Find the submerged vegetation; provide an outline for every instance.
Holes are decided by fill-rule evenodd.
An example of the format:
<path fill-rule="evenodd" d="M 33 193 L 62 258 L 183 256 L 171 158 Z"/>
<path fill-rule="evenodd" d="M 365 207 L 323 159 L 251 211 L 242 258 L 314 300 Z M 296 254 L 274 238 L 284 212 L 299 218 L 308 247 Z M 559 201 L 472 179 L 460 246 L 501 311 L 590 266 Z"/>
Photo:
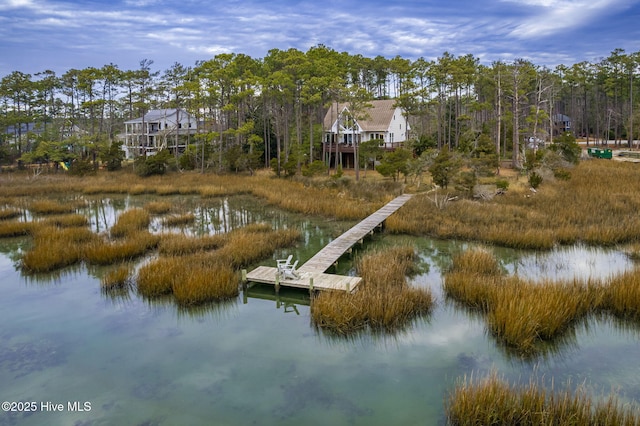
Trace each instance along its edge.
<path fill-rule="evenodd" d="M 336 292 L 323 292 L 312 299 L 311 308 L 312 321 L 319 328 L 341 335 L 351 334 L 368 328 L 374 331 L 395 331 L 405 327 L 418 317 L 428 314 L 432 309 L 434 301 L 429 289 L 410 287 L 406 281 L 406 275 L 412 269 L 415 255 L 413 247 L 394 247 L 383 251 L 367 254 L 359 261 L 357 268 L 363 279 L 356 293 Z"/>

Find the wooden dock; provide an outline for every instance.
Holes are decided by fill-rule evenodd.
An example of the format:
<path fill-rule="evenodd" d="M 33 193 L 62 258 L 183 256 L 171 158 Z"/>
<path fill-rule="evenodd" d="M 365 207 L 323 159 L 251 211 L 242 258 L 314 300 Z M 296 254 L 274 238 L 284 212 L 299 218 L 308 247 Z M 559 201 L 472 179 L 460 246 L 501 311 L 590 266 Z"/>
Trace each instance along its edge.
<path fill-rule="evenodd" d="M 323 290 L 340 290 L 353 292 L 361 281 L 360 277 L 329 274 L 323 273 L 330 267 L 336 263 L 340 257 L 357 243 L 362 243 L 365 236 L 370 234 L 390 216 L 406 203 L 413 195 L 405 194 L 396 198 L 332 241 L 304 264 L 297 268 L 299 279 L 282 279 L 277 276 L 277 268 L 273 267 L 261 266 L 248 273 L 246 277 L 247 281 L 301 288 Z"/>

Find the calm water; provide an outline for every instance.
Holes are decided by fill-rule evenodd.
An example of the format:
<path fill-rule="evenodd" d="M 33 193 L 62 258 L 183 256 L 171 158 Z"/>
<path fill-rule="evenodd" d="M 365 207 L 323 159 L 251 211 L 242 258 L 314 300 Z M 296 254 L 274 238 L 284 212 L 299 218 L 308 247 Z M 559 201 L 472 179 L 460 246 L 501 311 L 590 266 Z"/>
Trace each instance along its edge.
<path fill-rule="evenodd" d="M 471 246 L 465 243 L 379 235 L 365 245 L 364 250 L 391 244 L 414 243 L 420 254 L 420 273 L 412 278 L 412 285 L 430 287 L 438 299 L 434 314 L 395 335 L 364 335 L 349 339 L 332 338 L 312 328 L 304 293 L 284 291 L 276 301 L 272 290 L 256 286 L 232 302 L 191 311 L 180 310 L 170 301 L 148 302 L 131 293 L 128 297 L 112 298 L 100 293 L 100 278 L 105 269 L 76 267 L 51 276 L 26 277 L 18 269 L 19 254 L 30 244 L 26 239 L 0 240 L 0 340 L 0 400 L 11 401 L 64 404 L 63 412 L 0 413 L 0 425 L 109 425 L 113 424 L 318 425 L 334 424 L 379 425 L 445 424 L 443 402 L 456 380 L 468 373 L 483 374 L 494 368 L 509 379 L 527 381 L 531 375 L 560 383 L 585 383 L 598 395 L 615 390 L 623 401 L 640 405 L 639 329 L 605 319 L 592 319 L 534 360 L 522 361 L 507 354 L 486 332 L 483 320 L 446 303 L 442 294 L 442 271 L 448 267 L 452 255 Z M 206 201 L 173 199 L 197 215 L 196 224 L 183 231 L 191 234 L 224 232 L 251 222 L 269 222 L 275 227 L 295 226 L 303 231 L 304 243 L 292 251 L 303 261 L 352 224 L 307 218 L 283 212 L 249 198 L 237 197 Z M 580 247 L 540 254 L 494 249 L 507 271 L 531 278 L 605 276 L 635 267 L 619 252 Z M 146 198 L 91 199 L 85 213 L 91 217 L 92 228 L 100 232 L 112 225 L 119 210 L 145 204 Z M 89 402 L 91 411 L 69 412 L 67 402 Z M 338 267 L 340 273 L 354 273 L 348 257 Z M 159 219 L 153 226 L 158 233 L 162 229 Z"/>

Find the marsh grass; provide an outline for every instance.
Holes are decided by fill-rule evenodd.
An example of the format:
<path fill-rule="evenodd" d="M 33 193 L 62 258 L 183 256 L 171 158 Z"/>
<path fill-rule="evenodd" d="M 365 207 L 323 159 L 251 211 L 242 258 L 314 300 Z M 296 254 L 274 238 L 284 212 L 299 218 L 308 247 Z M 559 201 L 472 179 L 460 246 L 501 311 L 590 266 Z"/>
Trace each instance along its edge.
<path fill-rule="evenodd" d="M 135 208 L 123 212 L 117 219 L 115 223 L 110 230 L 111 236 L 115 238 L 121 238 L 134 233 L 147 229 L 150 223 L 150 216 L 148 211 L 139 208 Z"/>
<path fill-rule="evenodd" d="M 636 214 L 640 207 L 640 194 L 637 190 L 637 165 L 614 162 L 597 162 L 589 161 L 580 164 L 572 170 L 572 179 L 542 185 L 537 194 L 524 194 L 510 189 L 507 194 L 487 202 L 462 200 L 450 203 L 446 208 L 440 209 L 424 194 L 417 195 L 386 221 L 387 229 L 391 232 L 478 241 L 515 248 L 548 250 L 559 244 L 573 244 L 579 242 L 595 245 L 615 245 L 640 241 L 640 216 Z"/>
<path fill-rule="evenodd" d="M 169 216 L 164 218 L 162 222 L 164 226 L 173 227 L 180 226 L 184 226 L 195 222 L 195 215 L 192 213 L 185 213 L 187 214 Z"/>
<path fill-rule="evenodd" d="M 634 322 L 640 322 L 640 275 L 636 272 L 628 272 L 612 278 L 611 278 L 608 284 L 601 287 L 603 294 L 601 300 L 600 309 L 610 313 L 623 320 L 630 320 Z"/>
<path fill-rule="evenodd" d="M 0 208 L 0 221 L 3 221 L 16 218 L 20 216 L 22 213 L 19 209 L 13 208 Z"/>
<path fill-rule="evenodd" d="M 122 265 L 118 267 L 107 272 L 101 279 L 101 288 L 105 291 L 114 291 L 128 289 L 131 285 L 131 268 L 126 265 Z"/>
<path fill-rule="evenodd" d="M 489 332 L 508 348 L 513 349 L 515 354 L 525 357 L 537 356 L 549 346 L 544 343 L 554 343 L 573 333 L 576 326 L 593 314 L 608 312 L 619 318 L 635 321 L 640 320 L 640 278 L 634 271 L 599 282 L 593 281 L 552 281 L 534 282 L 506 276 L 500 270 L 497 260 L 484 250 L 469 250 L 454 257 L 451 270 L 445 275 L 444 288 L 447 297 L 468 308 L 482 312 L 486 321 Z"/>
<path fill-rule="evenodd" d="M 147 203 L 142 207 L 150 213 L 156 215 L 160 215 L 168 213 L 172 210 L 173 204 L 169 202 L 163 201 L 155 201 Z"/>
<path fill-rule="evenodd" d="M 474 376 L 461 378 L 445 402 L 445 408 L 448 424 L 453 425 L 471 425 L 475 426 L 494 425 L 595 425 L 603 426 L 634 425 L 640 424 L 640 416 L 637 411 L 623 408 L 614 396 L 595 402 L 583 386 L 578 386 L 574 391 L 568 383 L 564 389 L 554 390 L 553 382 L 549 390 L 541 383 L 532 379 L 525 385 L 510 385 L 493 372 L 485 378 L 475 380 Z"/>
<path fill-rule="evenodd" d="M 184 275 L 173 282 L 172 289 L 173 293 L 178 304 L 182 306 L 191 306 L 213 301 L 226 300 L 237 296 L 239 293 L 238 287 L 239 279 L 238 273 L 228 266 L 217 263 L 203 263 L 184 271 Z"/>
<path fill-rule="evenodd" d="M 76 211 L 76 207 L 73 203 L 67 204 L 61 204 L 60 202 L 49 200 L 37 200 L 32 202 L 28 205 L 28 209 L 32 214 L 39 215 L 46 215 L 59 214 L 72 213 Z"/>
<path fill-rule="evenodd" d="M 134 259 L 144 255 L 156 248 L 161 238 L 146 231 L 138 231 L 127 234 L 126 238 L 115 240 L 117 241 L 106 241 L 103 239 L 97 239 L 84 247 L 83 254 L 83 259 L 91 264 L 104 265 L 109 265 L 115 263 Z"/>
<path fill-rule="evenodd" d="M 202 251 L 206 251 L 216 249 L 221 247 L 227 242 L 228 238 L 227 234 L 208 235 L 200 237 L 191 237 L 181 234 L 164 234 L 162 237 L 158 247 L 159 253 L 166 256 L 180 256 L 187 255 Z"/>
<path fill-rule="evenodd" d="M 255 224 L 230 232 L 227 243 L 216 252 L 216 255 L 222 264 L 230 265 L 235 268 L 240 268 L 271 255 L 276 249 L 291 246 L 300 239 L 300 232 L 296 229 L 288 229 L 271 231 L 269 225 Z"/>
<path fill-rule="evenodd" d="M 139 269 L 136 281 L 139 293 L 148 298 L 152 298 L 172 294 L 179 305 L 188 306 L 229 299 L 238 295 L 239 278 L 237 269 L 271 255 L 277 249 L 292 245 L 301 237 L 298 230 L 272 230 L 267 224 L 255 224 L 235 230 L 228 234 L 202 237 L 191 237 L 172 235 L 163 235 L 159 250 L 162 256 Z"/>
<path fill-rule="evenodd" d="M 22 222 L 10 220 L 8 221 L 0 221 L 0 238 L 9 238 L 13 237 L 30 235 L 33 229 L 37 225 L 32 222 Z"/>
<path fill-rule="evenodd" d="M 22 265 L 25 270 L 32 273 L 37 273 L 50 272 L 79 262 L 82 258 L 84 248 L 87 243 L 97 238 L 89 229 L 76 227 L 66 228 L 59 228 L 51 226 L 40 226 L 35 229 L 34 236 L 34 244 L 33 248 L 25 253 L 22 258 Z"/>
<path fill-rule="evenodd" d="M 48 217 L 43 223 L 47 225 L 55 226 L 60 227 L 86 227 L 89 223 L 87 217 L 81 214 L 77 214 L 73 214 L 63 215 L 62 216 Z"/>
<path fill-rule="evenodd" d="M 377 332 L 393 332 L 404 328 L 416 318 L 427 314 L 431 311 L 434 301 L 429 290 L 410 287 L 406 281 L 406 275 L 412 269 L 415 255 L 413 247 L 393 247 L 383 251 L 367 254 L 359 261 L 357 268 L 363 280 L 355 294 L 340 292 L 323 292 L 312 299 L 311 308 L 312 320 L 315 326 L 338 335 L 348 335 L 367 329 Z"/>

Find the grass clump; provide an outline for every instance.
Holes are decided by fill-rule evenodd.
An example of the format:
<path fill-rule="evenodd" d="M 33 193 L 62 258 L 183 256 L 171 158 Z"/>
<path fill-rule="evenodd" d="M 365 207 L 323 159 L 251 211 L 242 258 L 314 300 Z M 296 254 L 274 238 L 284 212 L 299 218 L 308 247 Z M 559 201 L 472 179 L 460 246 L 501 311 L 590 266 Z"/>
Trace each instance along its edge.
<path fill-rule="evenodd" d="M 152 214 L 156 215 L 160 215 L 168 213 L 172 209 L 173 205 L 171 203 L 164 201 L 153 201 L 145 204 L 143 208 Z"/>
<path fill-rule="evenodd" d="M 296 230 L 272 230 L 267 224 L 255 224 L 234 231 L 226 235 L 218 235 L 195 238 L 173 235 L 163 236 L 159 250 L 161 257 L 144 266 L 139 270 L 136 280 L 139 293 L 150 298 L 172 294 L 180 306 L 192 306 L 209 302 L 229 299 L 239 294 L 239 279 L 237 269 L 271 255 L 276 249 L 289 246 L 299 239 L 300 233 Z M 216 248 L 212 253 L 205 251 Z"/>
<path fill-rule="evenodd" d="M 608 285 L 602 286 L 603 295 L 599 308 L 604 311 L 611 313 L 617 317 L 622 319 L 634 321 L 640 321 L 640 275 L 636 272 L 628 272 L 610 279 Z"/>
<path fill-rule="evenodd" d="M 188 213 L 181 215 L 177 215 L 171 216 L 164 218 L 163 223 L 166 226 L 171 227 L 182 226 L 196 222 L 195 221 L 195 215 L 192 213 Z"/>
<path fill-rule="evenodd" d="M 131 276 L 131 271 L 129 267 L 125 265 L 122 265 L 108 272 L 102 277 L 101 282 L 101 287 L 104 291 L 108 291 L 121 290 L 129 288 L 131 281 L 130 274 Z"/>
<path fill-rule="evenodd" d="M 118 218 L 116 222 L 112 227 L 110 231 L 111 236 L 115 238 L 119 238 L 147 229 L 150 223 L 150 214 L 146 210 L 135 208 L 123 212 Z"/>
<path fill-rule="evenodd" d="M 351 334 L 368 328 L 374 331 L 392 332 L 403 328 L 414 319 L 431 311 L 434 301 L 429 290 L 409 287 L 405 278 L 413 265 L 415 253 L 413 247 L 394 247 L 384 251 L 368 254 L 359 261 L 358 268 L 363 280 L 355 294 L 340 292 L 323 292 L 312 299 L 311 310 L 312 321 L 319 328 L 341 335 Z"/>
<path fill-rule="evenodd" d="M 87 217 L 83 215 L 74 213 L 74 214 L 52 217 L 48 218 L 44 223 L 48 225 L 64 228 L 65 227 L 86 227 L 89 223 Z"/>
<path fill-rule="evenodd" d="M 36 224 L 29 222 L 8 221 L 0 222 L 0 238 L 8 238 L 22 236 L 30 235 L 32 231 Z"/>
<path fill-rule="evenodd" d="M 568 282 L 550 282 L 536 283 L 505 276 L 500 270 L 498 263 L 492 255 L 482 250 L 469 250 L 454 257 L 452 268 L 445 276 L 444 289 L 447 297 L 471 309 L 479 310 L 485 317 L 489 331 L 506 346 L 522 356 L 531 356 L 536 354 L 542 342 L 551 341 L 560 337 L 586 316 L 597 308 L 602 297 L 602 287 L 574 281 Z"/>
<path fill-rule="evenodd" d="M 63 214 L 75 212 L 75 206 L 67 204 L 62 204 L 58 202 L 50 200 L 38 200 L 30 203 L 28 207 L 32 214 L 39 215 Z"/>
<path fill-rule="evenodd" d="M 238 286 L 239 280 L 237 272 L 228 266 L 215 263 L 213 264 L 197 264 L 195 268 L 191 268 L 184 271 L 184 275 L 180 277 L 172 284 L 172 290 L 177 303 L 182 306 L 189 306 L 196 305 L 210 301 L 215 301 L 226 300 L 239 295 Z"/>
<path fill-rule="evenodd" d="M 158 248 L 160 255 L 175 256 L 179 256 L 186 255 L 198 252 L 216 249 L 221 247 L 227 242 L 228 238 L 226 234 L 210 235 L 199 237 L 189 237 L 182 234 L 168 234 L 162 236 Z"/>
<path fill-rule="evenodd" d="M 268 225 L 264 224 L 254 224 L 234 231 L 229 234 L 227 243 L 215 253 L 221 263 L 237 268 L 249 265 L 251 263 L 269 256 L 277 249 L 290 246 L 300 239 L 300 232 L 296 229 L 288 229 L 272 231 Z"/>
<path fill-rule="evenodd" d="M 3 208 L 1 209 L 0 210 L 0 221 L 4 221 L 6 220 L 13 219 L 20 216 L 22 212 L 18 209 L 12 208 Z"/>
<path fill-rule="evenodd" d="M 157 247 L 161 237 L 152 234 L 146 231 L 139 231 L 128 235 L 125 239 L 121 239 L 113 242 L 106 241 L 102 239 L 95 240 L 84 248 L 83 259 L 91 264 L 106 265 L 134 259 L 143 255 Z"/>
<path fill-rule="evenodd" d="M 573 391 L 568 384 L 564 390 L 555 391 L 552 386 L 551 391 L 533 380 L 524 386 L 511 385 L 498 377 L 494 371 L 484 379 L 464 378 L 460 380 L 445 402 L 445 408 L 448 424 L 453 425 L 595 425 L 603 426 L 639 425 L 640 417 L 637 412 L 622 408 L 614 396 L 602 401 L 594 402 L 583 386 Z"/>
<path fill-rule="evenodd" d="M 22 260 L 22 266 L 27 272 L 37 273 L 50 272 L 57 269 L 75 264 L 82 259 L 84 248 L 87 243 L 94 240 L 98 237 L 87 228 L 79 228 L 75 227 L 62 229 L 50 226 L 39 226 L 34 233 L 34 244 L 33 248 L 24 254 Z"/>

